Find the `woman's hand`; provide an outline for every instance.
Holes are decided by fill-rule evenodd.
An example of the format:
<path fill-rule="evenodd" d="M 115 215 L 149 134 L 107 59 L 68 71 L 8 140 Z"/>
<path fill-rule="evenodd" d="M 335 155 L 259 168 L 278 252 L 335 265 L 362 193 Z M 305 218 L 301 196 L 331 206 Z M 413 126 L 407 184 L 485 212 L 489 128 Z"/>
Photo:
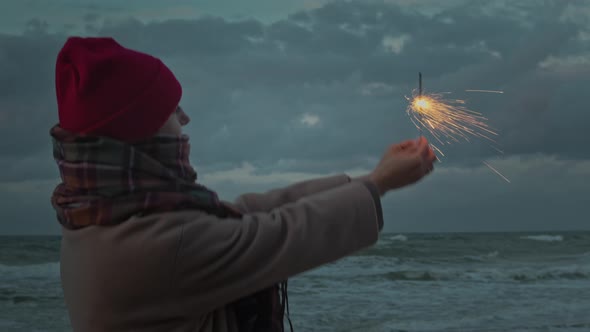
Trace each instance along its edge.
<path fill-rule="evenodd" d="M 425 137 L 421 137 L 417 140 L 410 140 L 397 144 L 391 145 L 385 152 L 382 158 L 376 167 L 368 177 L 378 188 L 382 197 L 388 191 L 403 187 L 417 182 L 433 170 L 433 164 L 437 159 L 435 154 Z"/>

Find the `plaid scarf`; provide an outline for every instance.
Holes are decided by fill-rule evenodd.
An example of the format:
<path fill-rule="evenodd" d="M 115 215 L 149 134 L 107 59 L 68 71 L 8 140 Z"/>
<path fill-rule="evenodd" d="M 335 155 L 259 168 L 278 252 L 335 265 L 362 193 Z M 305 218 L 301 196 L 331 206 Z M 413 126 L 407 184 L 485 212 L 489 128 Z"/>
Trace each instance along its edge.
<path fill-rule="evenodd" d="M 77 229 L 92 225 L 114 225 L 125 221 L 134 215 L 188 209 L 196 209 L 224 218 L 230 217 L 241 218 L 241 213 L 219 199 L 216 193 L 201 185 L 196 183 L 197 173 L 190 164 L 189 157 L 190 146 L 188 136 L 158 136 L 133 144 L 127 144 L 107 137 L 79 136 L 69 132 L 56 125 L 50 131 L 53 144 L 53 154 L 58 166 L 62 181 L 54 190 L 51 202 L 57 214 L 58 221 L 67 229 Z M 255 332 L 268 332 L 283 331 L 283 319 L 287 297 L 286 281 L 241 299 L 231 304 L 235 309 L 241 331 Z"/>

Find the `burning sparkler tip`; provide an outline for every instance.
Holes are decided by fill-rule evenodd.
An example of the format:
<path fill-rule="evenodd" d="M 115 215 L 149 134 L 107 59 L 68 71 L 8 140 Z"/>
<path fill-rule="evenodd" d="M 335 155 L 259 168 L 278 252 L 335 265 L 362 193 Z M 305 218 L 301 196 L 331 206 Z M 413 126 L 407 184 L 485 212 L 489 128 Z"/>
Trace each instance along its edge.
<path fill-rule="evenodd" d="M 418 130 L 421 136 L 423 136 L 423 130 L 428 131 L 437 142 L 441 145 L 451 144 L 462 141 L 470 142 L 472 138 L 484 138 L 495 144 L 498 143 L 489 136 L 492 135 L 498 135 L 487 123 L 488 119 L 480 113 L 469 109 L 464 100 L 458 99 L 448 99 L 444 96 L 450 92 L 436 93 L 423 93 L 422 78 L 422 73 L 418 71 L 418 90 L 412 90 L 412 97 L 405 97 L 409 103 L 406 110 L 409 116 L 411 121 Z M 483 164 L 507 183 L 511 183 L 511 181 L 499 171 L 489 164 L 484 161 Z M 465 92 L 495 93 L 500 94 L 505 92 L 498 90 L 470 89 Z M 441 161 L 438 155 L 445 156 L 441 149 L 432 144 L 429 145 L 438 153 L 436 157 L 439 162 Z M 503 151 L 491 145 L 494 149 L 503 154 Z"/>

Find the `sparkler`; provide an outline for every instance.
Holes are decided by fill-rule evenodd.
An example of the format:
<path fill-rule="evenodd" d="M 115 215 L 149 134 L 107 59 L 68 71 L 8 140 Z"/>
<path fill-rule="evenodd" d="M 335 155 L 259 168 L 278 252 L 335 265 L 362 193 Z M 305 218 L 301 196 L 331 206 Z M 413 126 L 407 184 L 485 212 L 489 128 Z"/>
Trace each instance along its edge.
<path fill-rule="evenodd" d="M 421 101 L 422 95 L 422 75 L 420 71 L 419 73 L 419 89 L 418 96 L 420 99 Z M 422 128 L 420 125 L 418 129 L 419 129 L 420 137 L 423 136 L 422 129 Z M 421 117 L 421 114 L 419 113 L 415 113 L 418 115 Z M 422 102 L 423 104 L 423 101 Z"/>
<path fill-rule="evenodd" d="M 489 141 L 494 144 L 496 143 L 493 137 L 498 135 L 496 131 L 486 123 L 488 119 L 481 114 L 467 108 L 465 100 L 458 99 L 445 98 L 445 93 L 432 93 L 424 94 L 422 87 L 422 74 L 419 72 L 419 78 L 418 91 L 414 90 L 411 97 L 406 97 L 409 103 L 407 108 L 407 112 L 412 122 L 420 132 L 421 137 L 423 134 L 423 129 L 427 130 L 440 145 L 456 143 L 462 141 L 470 142 L 471 138 L 482 138 Z M 505 180 L 505 181 L 510 182 L 507 178 L 494 168 L 487 163 L 483 162 L 486 166 Z M 465 90 L 469 92 L 502 93 L 504 91 L 493 90 Z M 432 144 L 431 145 L 435 150 L 444 156 L 441 149 Z M 491 147 L 500 152 L 495 146 Z"/>

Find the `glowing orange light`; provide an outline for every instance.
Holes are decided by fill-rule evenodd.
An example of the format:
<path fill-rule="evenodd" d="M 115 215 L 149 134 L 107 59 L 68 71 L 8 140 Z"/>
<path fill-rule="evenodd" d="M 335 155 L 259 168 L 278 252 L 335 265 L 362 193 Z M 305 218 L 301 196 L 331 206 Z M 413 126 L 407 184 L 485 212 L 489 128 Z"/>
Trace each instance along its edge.
<path fill-rule="evenodd" d="M 406 97 L 409 103 L 407 108 L 407 112 L 412 121 L 421 134 L 423 129 L 429 132 L 436 140 L 441 145 L 449 144 L 463 140 L 469 142 L 471 138 L 483 138 L 496 144 L 492 137 L 498 134 L 487 123 L 487 119 L 478 112 L 473 111 L 466 107 L 466 101 L 458 99 L 446 99 L 442 93 L 416 94 L 415 90 L 411 98 Z M 511 182 L 497 170 L 490 165 L 484 162 L 485 165 L 508 182 Z M 468 91 L 489 92 L 499 93 L 499 91 L 485 90 L 470 90 Z M 432 144 L 430 145 L 443 156 L 442 150 Z M 492 146 L 496 150 L 501 151 L 496 148 Z"/>
<path fill-rule="evenodd" d="M 407 112 L 411 119 L 418 129 L 425 129 L 442 145 L 461 140 L 469 141 L 470 136 L 484 138 L 494 142 L 491 136 L 498 135 L 486 122 L 487 119 L 480 114 L 469 109 L 465 105 L 465 101 L 457 99 L 445 99 L 443 94 L 437 94 L 433 93 L 419 96 L 415 95 L 411 98 L 407 98 L 409 102 Z"/>
<path fill-rule="evenodd" d="M 426 98 L 422 97 L 419 97 L 414 100 L 415 107 L 424 109 L 429 107 L 430 105 L 430 104 Z"/>

